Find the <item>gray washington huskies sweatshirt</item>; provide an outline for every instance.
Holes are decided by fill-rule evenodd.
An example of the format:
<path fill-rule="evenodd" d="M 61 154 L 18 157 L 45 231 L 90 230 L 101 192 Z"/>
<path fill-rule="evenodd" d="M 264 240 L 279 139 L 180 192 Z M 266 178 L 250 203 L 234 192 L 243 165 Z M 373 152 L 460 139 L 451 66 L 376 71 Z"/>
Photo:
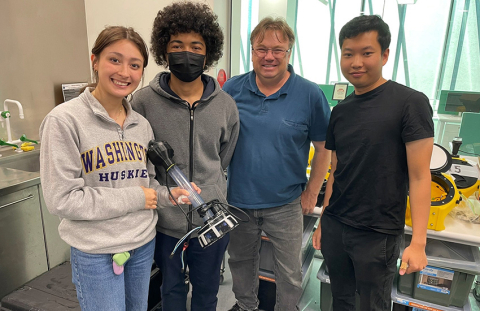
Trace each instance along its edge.
<path fill-rule="evenodd" d="M 152 240 L 156 235 L 157 211 L 145 209 L 145 196 L 141 186 L 156 189 L 158 194 L 158 208 L 172 205 L 168 200 L 167 190 L 154 179 L 155 173 L 153 165 L 146 160 L 146 151 L 153 132 L 147 120 L 133 110 L 125 99 L 123 103 L 127 111 L 127 115 L 123 129 L 110 117 L 102 105 L 94 97 L 87 88 L 80 96 L 56 107 L 46 116 L 40 127 L 41 145 L 41 179 L 45 201 L 49 212 L 62 218 L 58 229 L 62 239 L 70 245 L 84 252 L 98 254 L 123 252 L 137 248 Z"/>

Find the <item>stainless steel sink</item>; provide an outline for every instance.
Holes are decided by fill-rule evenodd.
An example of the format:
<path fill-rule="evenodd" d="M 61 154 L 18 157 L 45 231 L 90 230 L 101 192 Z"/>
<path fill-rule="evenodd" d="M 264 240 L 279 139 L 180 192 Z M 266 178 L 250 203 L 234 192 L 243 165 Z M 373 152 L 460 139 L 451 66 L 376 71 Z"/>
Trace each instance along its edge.
<path fill-rule="evenodd" d="M 2 152 L 2 157 L 0 157 L 0 167 L 8 168 L 30 172 L 40 172 L 40 166 L 39 157 L 40 153 L 38 149 L 32 151 L 19 153 L 12 151 Z"/>

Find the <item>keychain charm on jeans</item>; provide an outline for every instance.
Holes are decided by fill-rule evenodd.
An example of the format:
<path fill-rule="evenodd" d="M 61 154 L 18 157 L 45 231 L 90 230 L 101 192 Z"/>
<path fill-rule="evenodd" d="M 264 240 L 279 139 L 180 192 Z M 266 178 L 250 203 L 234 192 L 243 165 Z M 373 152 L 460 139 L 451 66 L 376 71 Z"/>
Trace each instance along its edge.
<path fill-rule="evenodd" d="M 112 257 L 113 261 L 113 270 L 116 275 L 120 275 L 123 273 L 124 269 L 124 265 L 128 260 L 130 257 L 130 253 L 128 252 L 121 252 L 123 253 L 118 253 L 113 255 Z"/>

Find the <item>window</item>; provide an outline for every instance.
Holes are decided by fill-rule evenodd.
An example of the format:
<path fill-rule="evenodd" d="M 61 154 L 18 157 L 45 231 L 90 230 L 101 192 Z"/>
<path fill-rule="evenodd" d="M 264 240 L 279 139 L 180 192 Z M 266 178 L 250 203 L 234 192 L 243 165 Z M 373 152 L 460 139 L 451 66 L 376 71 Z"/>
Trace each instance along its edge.
<path fill-rule="evenodd" d="M 232 0 L 231 67 L 231 76 L 251 71 L 251 49 L 249 38 L 251 31 L 263 16 L 283 16 L 296 33 L 296 41 L 290 61 L 297 73 L 318 84 L 332 84 L 340 81 L 347 82 L 341 74 L 339 65 L 340 49 L 338 45 L 338 35 L 341 28 L 347 21 L 361 14 L 378 14 L 388 23 L 392 36 L 389 59 L 383 70 L 383 76 L 425 93 L 430 99 L 436 113 L 441 90 L 480 91 L 480 41 L 480 2 L 470 0 L 420 0 L 412 4 L 398 4 L 396 0 Z"/>

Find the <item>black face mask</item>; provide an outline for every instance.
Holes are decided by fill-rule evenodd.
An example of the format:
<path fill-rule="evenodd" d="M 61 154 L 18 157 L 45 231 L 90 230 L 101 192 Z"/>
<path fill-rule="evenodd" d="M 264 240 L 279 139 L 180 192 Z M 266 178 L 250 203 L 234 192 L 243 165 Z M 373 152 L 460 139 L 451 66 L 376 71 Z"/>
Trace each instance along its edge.
<path fill-rule="evenodd" d="M 168 53 L 168 65 L 170 70 L 172 74 L 180 80 L 184 82 L 191 82 L 198 78 L 203 72 L 203 68 L 205 59 L 205 55 L 198 54 L 186 51 L 176 52 Z"/>

